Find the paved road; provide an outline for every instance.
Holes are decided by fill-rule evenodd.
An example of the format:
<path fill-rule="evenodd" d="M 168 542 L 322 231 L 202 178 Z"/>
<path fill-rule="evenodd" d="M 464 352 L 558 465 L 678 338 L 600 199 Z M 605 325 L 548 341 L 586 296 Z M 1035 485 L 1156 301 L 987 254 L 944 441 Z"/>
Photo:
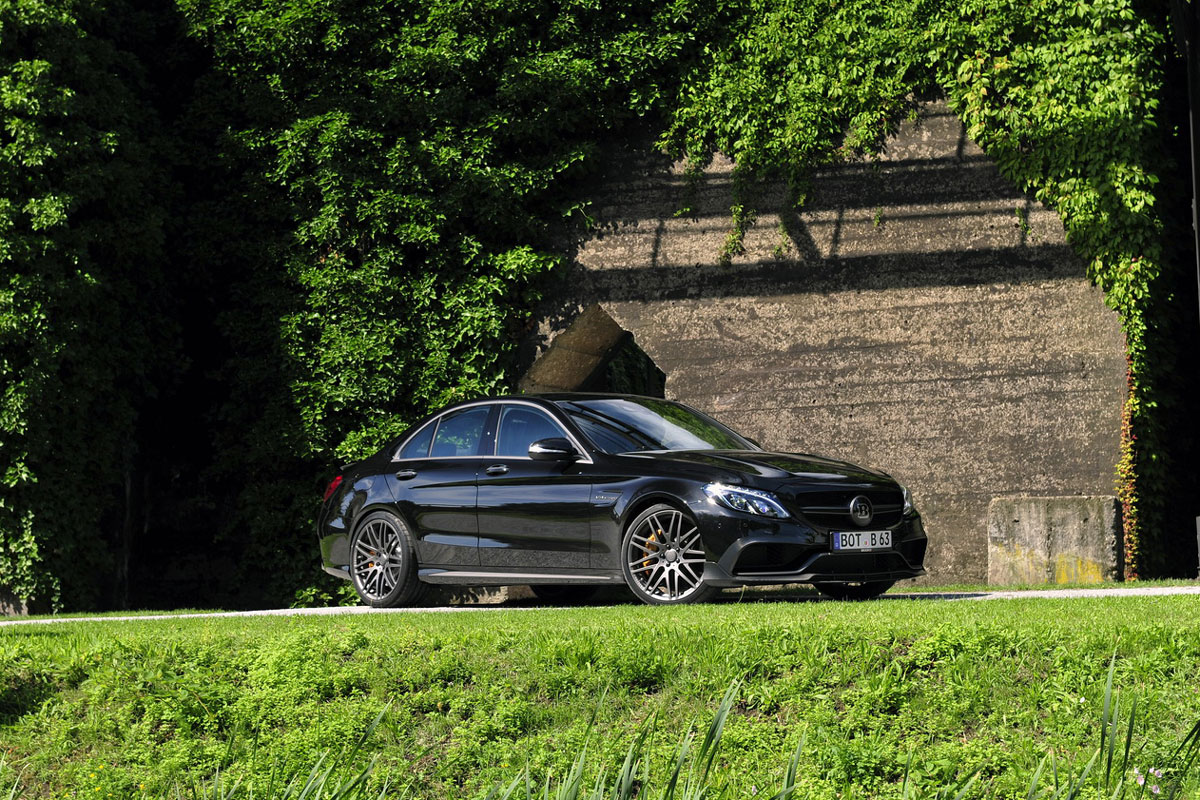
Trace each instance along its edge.
<path fill-rule="evenodd" d="M 0 627 L 81 622 L 141 621 L 146 620 L 253 617 L 262 616 L 321 616 L 367 614 L 420 613 L 457 613 L 471 611 L 527 611 L 545 608 L 539 604 L 522 604 L 507 603 L 495 605 L 467 605 L 424 608 L 376 609 L 361 606 L 308 609 L 286 609 L 185 614 L 159 614 L 128 616 L 88 617 L 59 617 L 39 620 L 11 619 L 0 622 Z M 1135 597 L 1178 595 L 1200 595 L 1200 585 L 1167 587 L 1122 587 L 1087 589 L 1059 589 L 1028 591 L 951 592 L 896 593 L 885 595 L 882 600 L 968 601 L 1042 598 Z M 755 602 L 766 600 L 816 602 L 832 602 L 811 593 L 802 595 L 755 596 Z M 737 595 L 730 594 L 726 602 L 737 602 Z"/>

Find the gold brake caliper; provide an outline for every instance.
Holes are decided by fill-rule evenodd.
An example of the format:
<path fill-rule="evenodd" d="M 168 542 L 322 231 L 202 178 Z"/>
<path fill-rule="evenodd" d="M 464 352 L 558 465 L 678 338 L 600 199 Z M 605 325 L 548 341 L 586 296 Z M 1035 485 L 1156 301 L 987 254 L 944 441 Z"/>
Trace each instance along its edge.
<path fill-rule="evenodd" d="M 648 554 L 650 553 L 657 552 L 659 548 L 654 544 L 658 541 L 658 537 L 664 533 L 659 529 L 656 533 L 652 533 L 650 537 L 647 540 L 645 548 Z M 641 565 L 644 570 L 649 570 L 651 563 L 650 559 L 648 558 L 641 563 Z"/>

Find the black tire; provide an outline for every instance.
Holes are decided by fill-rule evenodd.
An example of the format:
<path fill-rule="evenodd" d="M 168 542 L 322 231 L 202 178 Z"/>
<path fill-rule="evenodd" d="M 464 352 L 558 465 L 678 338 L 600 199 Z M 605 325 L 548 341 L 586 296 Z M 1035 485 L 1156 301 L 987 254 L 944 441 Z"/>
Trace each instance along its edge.
<path fill-rule="evenodd" d="M 360 521 L 350 541 L 350 575 L 355 590 L 365 605 L 378 608 L 389 608 L 407 605 L 415 601 L 423 593 L 424 585 L 419 581 L 412 535 L 404 521 L 394 514 L 386 511 L 374 511 Z"/>
<path fill-rule="evenodd" d="M 631 591 L 643 604 L 670 605 L 703 602 L 711 598 L 717 590 L 703 582 L 704 554 L 694 519 L 686 512 L 672 505 L 658 504 L 646 509 L 629 524 L 623 537 L 621 552 L 624 576 Z"/>
<path fill-rule="evenodd" d="M 816 589 L 823 594 L 835 600 L 865 600 L 875 598 L 882 594 L 894 585 L 895 581 L 868 581 L 851 583 L 833 582 L 817 582 L 813 584 Z"/>
<path fill-rule="evenodd" d="M 598 586 L 582 584 L 569 585 L 559 585 L 543 584 L 541 585 L 529 585 L 533 593 L 539 600 L 549 604 L 570 606 L 586 604 L 594 598 L 598 590 Z"/>

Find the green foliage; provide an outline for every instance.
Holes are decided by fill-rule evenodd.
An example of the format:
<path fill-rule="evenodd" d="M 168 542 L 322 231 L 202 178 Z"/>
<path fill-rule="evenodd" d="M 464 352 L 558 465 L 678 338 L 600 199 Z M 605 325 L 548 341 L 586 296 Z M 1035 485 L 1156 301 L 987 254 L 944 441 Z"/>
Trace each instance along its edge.
<path fill-rule="evenodd" d="M 355 4 L 316 8 L 285 2 L 187 2 L 182 5 L 196 33 L 214 50 L 216 66 L 244 91 L 269 90 L 271 112 L 236 134 L 258 144 L 258 169 L 288 197 L 292 238 L 282 266 L 300 301 L 282 317 L 281 344 L 298 372 L 291 388 L 303 425 L 302 455 L 351 459 L 367 455 L 434 406 L 495 390 L 505 383 L 505 355 L 513 346 L 533 280 L 560 262 L 562 222 L 578 215 L 578 199 L 558 188 L 585 174 L 606 133 L 620 127 L 659 79 L 659 65 L 677 56 L 694 31 L 637 2 L 601 9 L 588 4 L 508 3 Z"/>
<path fill-rule="evenodd" d="M 1085 786 L 1130 784 L 1133 769 L 1163 768 L 1193 792 L 1197 775 L 1182 768 L 1194 750 L 1177 751 L 1199 716 L 1190 678 L 1200 669 L 1200 629 L 1190 597 L 971 602 L 783 603 L 667 609 L 638 607 L 325 617 L 104 622 L 6 629 L 0 638 L 0 748 L 32 797 L 93 793 L 97 784 L 118 796 L 175 797 L 175 787 L 238 786 L 243 796 L 268 797 L 270 781 L 309 775 L 318 754 L 327 753 L 326 766 L 364 739 L 359 758 L 347 763 L 346 778 L 373 762 L 366 794 L 420 798 L 482 797 L 530 774 L 536 797 L 548 775 L 556 791 L 570 783 L 578 762 L 585 793 L 603 774 L 608 789 L 636 743 L 634 778 L 664 797 L 683 742 L 706 758 L 685 759 L 675 797 L 708 784 L 708 797 L 769 796 L 787 780 L 789 755 L 797 752 L 796 797 L 926 798 L 978 775 L 967 798 L 1023 798 L 1037 775 L 1042 787 L 1078 776 L 1097 749 L 1102 751 Z M 723 720 L 719 748 L 702 746 L 717 700 L 734 681 L 740 686 Z M 1050 751 L 1056 766 L 1037 770 Z"/>
<path fill-rule="evenodd" d="M 138 529 L 161 548 L 141 566 L 153 576 L 174 556 L 174 537 L 199 529 L 195 553 L 225 552 L 244 570 L 216 582 L 228 603 L 314 602 L 335 596 L 331 579 L 317 578 L 310 530 L 323 472 L 370 453 L 437 405 L 509 386 L 513 354 L 541 282 L 585 230 L 588 186 L 607 150 L 650 125 L 672 152 L 690 159 L 689 183 L 718 150 L 737 161 L 732 229 L 719 259 L 733 261 L 754 219 L 755 179 L 783 172 L 800 202 L 813 167 L 875 152 L 919 98 L 941 92 L 1009 178 L 1061 213 L 1071 242 L 1123 320 L 1129 344 L 1131 386 L 1120 474 L 1131 573 L 1169 573 L 1177 564 L 1151 488 L 1170 485 L 1163 417 L 1171 411 L 1171 270 L 1161 220 L 1163 25 L 1127 0 L 1044 0 L 998 7 L 982 0 L 866 2 L 504 0 L 304 3 L 299 0 L 186 0 L 162 8 L 125 0 L 15 0 L 0 7 L 0 566 L 9 594 L 77 607 L 121 602 Z"/>
<path fill-rule="evenodd" d="M 164 153 L 156 114 L 146 98 L 147 82 L 142 64 L 129 51 L 155 36 L 155 18 L 137 14 L 125 3 L 18 0 L 0 5 L 0 375 L 0 569 L 6 589 L 18 597 L 94 606 L 113 584 L 107 566 L 128 553 L 121 545 L 121 501 L 135 456 L 139 407 L 171 376 L 165 365 L 174 348 L 171 319 L 142 310 L 162 307 L 164 200 Z"/>

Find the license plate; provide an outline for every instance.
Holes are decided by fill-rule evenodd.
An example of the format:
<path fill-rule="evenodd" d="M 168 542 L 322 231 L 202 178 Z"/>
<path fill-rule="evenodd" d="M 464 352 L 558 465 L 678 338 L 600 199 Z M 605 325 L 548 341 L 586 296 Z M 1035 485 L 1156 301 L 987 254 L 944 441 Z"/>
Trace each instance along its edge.
<path fill-rule="evenodd" d="M 869 550 L 892 547 L 892 531 L 858 531 L 852 532 L 832 531 L 831 534 L 833 550 L 839 551 L 852 550 Z"/>

